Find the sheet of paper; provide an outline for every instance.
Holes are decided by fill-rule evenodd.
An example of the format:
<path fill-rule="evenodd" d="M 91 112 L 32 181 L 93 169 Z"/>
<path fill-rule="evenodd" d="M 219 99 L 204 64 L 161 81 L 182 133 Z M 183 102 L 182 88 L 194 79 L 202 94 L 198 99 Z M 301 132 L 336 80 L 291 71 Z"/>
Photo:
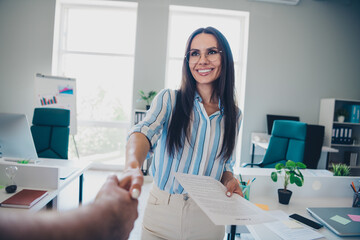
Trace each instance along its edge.
<path fill-rule="evenodd" d="M 339 223 L 345 225 L 351 222 L 351 221 L 338 215 L 336 215 L 330 218 L 330 219 Z"/>
<path fill-rule="evenodd" d="M 348 214 L 348 215 L 353 221 L 360 222 L 360 215 L 356 215 Z"/>
<path fill-rule="evenodd" d="M 259 208 L 235 193 L 230 197 L 226 197 L 226 187 L 222 185 L 222 183 L 210 177 L 179 173 L 174 175 L 179 182 L 199 206 L 216 225 L 242 225 L 257 224 L 276 220 L 265 211 Z"/>
<path fill-rule="evenodd" d="M 323 235 L 307 227 L 299 228 L 293 229 L 295 228 L 288 228 L 284 223 L 280 221 L 275 221 L 277 222 L 265 223 L 265 226 L 272 230 L 274 232 L 278 235 L 284 240 L 309 240 L 321 238 L 323 237 Z"/>
<path fill-rule="evenodd" d="M 272 210 L 268 212 L 272 217 L 279 221 L 284 221 L 289 220 L 289 217 L 287 213 L 281 210 Z"/>

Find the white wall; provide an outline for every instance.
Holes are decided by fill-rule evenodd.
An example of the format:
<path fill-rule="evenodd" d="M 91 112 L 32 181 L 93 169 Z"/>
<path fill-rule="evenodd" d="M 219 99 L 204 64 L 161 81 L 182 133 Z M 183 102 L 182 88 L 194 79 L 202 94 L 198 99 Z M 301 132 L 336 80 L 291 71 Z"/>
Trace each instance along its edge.
<path fill-rule="evenodd" d="M 32 119 L 34 99 L 34 81 L 35 73 L 39 72 L 46 74 L 51 74 L 52 47 L 55 9 L 55 0 L 48 1 L 46 0 L 18 0 L 14 1 L 8 0 L 0 0 L 0 112 L 6 112 L 23 113 L 27 114 L 28 118 Z"/>
<path fill-rule="evenodd" d="M 134 106 L 140 106 L 136 101 L 138 90 L 159 90 L 164 87 L 168 8 L 169 4 L 230 9 L 250 12 L 249 43 L 245 102 L 241 162 L 250 162 L 250 132 L 266 131 L 265 117 L 267 113 L 297 115 L 305 122 L 317 123 L 321 98 L 330 97 L 353 99 L 360 99 L 360 1 L 328 0 L 324 1 L 302 0 L 299 5 L 293 6 L 256 2 L 245 0 L 139 0 L 138 21 L 134 83 Z M 51 73 L 51 62 L 55 0 L 0 0 L 0 111 L 13 112 L 23 112 L 32 117 L 33 101 L 33 77 L 35 72 Z"/>

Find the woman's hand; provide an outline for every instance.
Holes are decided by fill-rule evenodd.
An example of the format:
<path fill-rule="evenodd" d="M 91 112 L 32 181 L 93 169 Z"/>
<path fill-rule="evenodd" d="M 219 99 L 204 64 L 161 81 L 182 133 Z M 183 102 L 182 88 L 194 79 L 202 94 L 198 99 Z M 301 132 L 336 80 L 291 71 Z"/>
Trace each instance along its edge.
<path fill-rule="evenodd" d="M 231 197 L 233 194 L 234 193 L 238 194 L 243 197 L 243 194 L 238 182 L 231 172 L 226 171 L 225 173 L 224 171 L 221 181 L 226 188 L 227 188 L 226 195 L 229 197 Z"/>
<path fill-rule="evenodd" d="M 144 180 L 142 170 L 138 167 L 133 167 L 129 166 L 129 167 L 125 169 L 122 175 L 122 180 L 119 184 L 119 186 L 129 191 L 130 194 L 133 199 L 135 199 L 139 198 L 141 192 L 141 188 Z"/>

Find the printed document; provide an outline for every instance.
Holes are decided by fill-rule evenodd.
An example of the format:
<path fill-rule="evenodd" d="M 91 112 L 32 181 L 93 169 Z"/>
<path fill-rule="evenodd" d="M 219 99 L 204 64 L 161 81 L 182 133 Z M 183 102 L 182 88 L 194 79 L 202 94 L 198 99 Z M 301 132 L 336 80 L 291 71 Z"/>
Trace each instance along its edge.
<path fill-rule="evenodd" d="M 240 196 L 238 194 L 234 194 L 230 197 L 226 197 L 226 187 L 220 182 L 211 177 L 186 174 L 180 173 L 176 173 L 175 176 L 179 182 L 198 205 L 216 225 L 245 225 L 258 224 L 272 221 L 276 221 L 276 219 L 272 218 L 268 213 Z"/>

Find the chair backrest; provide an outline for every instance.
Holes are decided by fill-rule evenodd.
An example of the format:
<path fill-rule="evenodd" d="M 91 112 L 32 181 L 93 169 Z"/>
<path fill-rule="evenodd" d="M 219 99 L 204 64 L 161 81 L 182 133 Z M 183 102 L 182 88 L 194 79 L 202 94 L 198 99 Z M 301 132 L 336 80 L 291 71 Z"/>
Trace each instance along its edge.
<path fill-rule="evenodd" d="M 68 159 L 69 130 L 70 118 L 70 110 L 66 109 L 50 108 L 35 108 L 31 130 L 36 150 L 39 157 L 44 158 L 49 158 Z"/>
<path fill-rule="evenodd" d="M 270 138 L 269 145 L 264 157 L 263 161 L 261 163 L 261 167 L 271 168 L 276 166 L 275 165 L 280 162 L 284 163 L 288 160 L 291 160 L 295 162 L 303 162 L 304 156 L 305 143 L 306 135 L 306 123 L 296 121 L 280 120 L 276 120 L 273 125 L 272 134 Z"/>
<path fill-rule="evenodd" d="M 307 124 L 307 131 L 305 143 L 304 160 L 304 164 L 310 169 L 317 169 L 317 167 L 321 154 L 324 137 L 324 126 L 318 125 L 313 125 Z"/>

